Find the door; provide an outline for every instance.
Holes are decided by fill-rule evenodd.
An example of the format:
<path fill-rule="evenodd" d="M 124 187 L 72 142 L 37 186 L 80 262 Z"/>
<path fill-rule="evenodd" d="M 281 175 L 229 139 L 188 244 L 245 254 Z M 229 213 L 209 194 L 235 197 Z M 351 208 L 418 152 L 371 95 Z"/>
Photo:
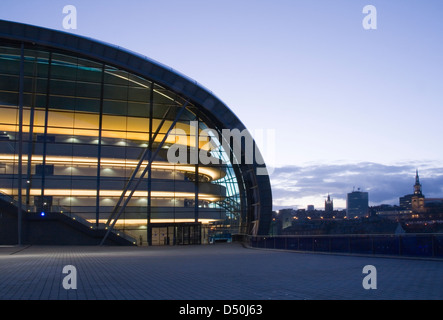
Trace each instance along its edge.
<path fill-rule="evenodd" d="M 152 230 L 152 245 L 154 246 L 173 245 L 173 228 L 163 227 L 153 227 Z M 167 229 L 172 229 L 172 234 L 170 230 Z"/>

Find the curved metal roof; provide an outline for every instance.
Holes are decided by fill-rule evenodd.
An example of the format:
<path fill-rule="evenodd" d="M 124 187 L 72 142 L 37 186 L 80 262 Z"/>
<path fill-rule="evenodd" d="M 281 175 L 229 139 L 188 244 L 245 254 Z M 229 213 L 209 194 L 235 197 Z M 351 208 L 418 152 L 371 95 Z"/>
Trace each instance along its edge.
<path fill-rule="evenodd" d="M 154 81 L 188 99 L 203 109 L 204 113 L 211 115 L 211 119 L 222 129 L 234 129 L 245 130 L 246 128 L 233 112 L 218 98 L 211 92 L 193 80 L 166 66 L 149 58 L 114 45 L 109 44 L 69 33 L 10 21 L 0 20 L 0 38 L 41 46 L 78 54 L 88 58 L 106 63 Z M 258 208 L 259 212 L 255 211 L 254 215 L 259 217 L 260 222 L 257 234 L 268 234 L 272 211 L 272 195 L 269 177 L 266 173 L 257 175 L 257 168 L 266 170 L 266 166 L 255 163 L 250 165 L 246 164 L 241 165 L 241 169 L 248 199 L 249 210 L 254 212 L 254 208 Z M 256 156 L 261 157 L 258 153 Z"/>

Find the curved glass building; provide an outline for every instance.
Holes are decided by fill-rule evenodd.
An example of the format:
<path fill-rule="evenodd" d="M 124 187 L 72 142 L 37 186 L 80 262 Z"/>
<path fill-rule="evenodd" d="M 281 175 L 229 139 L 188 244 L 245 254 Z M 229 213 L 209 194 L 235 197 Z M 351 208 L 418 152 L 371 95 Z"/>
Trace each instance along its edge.
<path fill-rule="evenodd" d="M 2 216 L 0 224 L 22 243 L 82 243 L 85 232 L 72 236 L 63 225 L 71 221 L 71 229 L 80 224 L 87 227 L 93 242 L 108 243 L 115 236 L 125 237 L 131 244 L 146 245 L 200 244 L 218 240 L 228 240 L 234 234 L 268 234 L 272 205 L 270 182 L 260 154 L 245 127 L 226 105 L 209 91 L 190 79 L 150 59 L 114 46 L 71 34 L 7 21 L 0 21 L 0 188 L 1 208 L 9 213 L 9 223 Z"/>

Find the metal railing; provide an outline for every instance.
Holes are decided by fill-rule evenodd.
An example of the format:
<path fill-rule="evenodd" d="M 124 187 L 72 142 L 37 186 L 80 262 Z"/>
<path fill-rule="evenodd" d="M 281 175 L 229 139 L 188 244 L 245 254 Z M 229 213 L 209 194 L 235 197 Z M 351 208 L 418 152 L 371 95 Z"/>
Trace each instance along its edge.
<path fill-rule="evenodd" d="M 276 236 L 250 236 L 244 237 L 246 245 L 255 248 L 286 250 L 305 252 L 334 253 L 350 254 L 383 255 L 409 257 L 438 258 L 443 258 L 443 234 L 437 233 L 431 234 L 371 234 L 331 235 Z"/>

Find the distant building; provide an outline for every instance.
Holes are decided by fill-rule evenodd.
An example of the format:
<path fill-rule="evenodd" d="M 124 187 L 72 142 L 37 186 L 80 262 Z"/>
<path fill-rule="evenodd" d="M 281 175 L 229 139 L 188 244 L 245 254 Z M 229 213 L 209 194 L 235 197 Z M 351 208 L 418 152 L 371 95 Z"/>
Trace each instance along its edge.
<path fill-rule="evenodd" d="M 353 217 L 357 216 L 359 217 L 367 215 L 369 207 L 368 196 L 368 192 L 354 191 L 352 192 L 347 194 L 347 214 L 349 217 Z"/>
<path fill-rule="evenodd" d="M 283 209 L 278 211 L 278 218 L 281 222 L 281 228 L 284 229 L 293 225 L 292 224 L 294 214 L 294 210 L 292 209 Z"/>
<path fill-rule="evenodd" d="M 425 197 L 422 192 L 422 187 L 419 180 L 418 170 L 416 170 L 416 181 L 414 185 L 414 193 L 411 199 L 412 211 L 422 213 L 420 212 L 425 212 Z"/>
<path fill-rule="evenodd" d="M 326 201 L 325 199 L 325 215 L 332 214 L 333 212 L 333 200 L 331 199 L 329 193 Z"/>
<path fill-rule="evenodd" d="M 314 211 L 315 210 L 314 205 L 308 205 L 307 207 L 307 211 Z"/>
<path fill-rule="evenodd" d="M 436 213 L 439 217 L 443 217 L 443 198 L 425 198 L 425 203 L 426 213 L 427 213 L 431 214 L 428 216 L 434 216 Z"/>
<path fill-rule="evenodd" d="M 412 194 L 409 194 L 399 198 L 399 205 L 402 209 L 407 210 L 412 210 Z"/>
<path fill-rule="evenodd" d="M 374 208 L 378 216 L 385 217 L 392 220 L 401 221 L 413 220 L 416 227 L 421 223 L 425 225 L 429 221 L 440 221 L 443 217 L 443 198 L 426 198 L 422 191 L 422 186 L 419 177 L 418 170 L 416 170 L 415 183 L 413 186 L 413 193 L 405 195 L 399 198 L 399 207 L 392 206 L 391 208 L 380 206 Z"/>
<path fill-rule="evenodd" d="M 292 226 L 292 223 L 294 219 L 295 211 L 292 209 L 279 209 L 281 210 L 273 211 L 273 216 L 269 234 L 272 235 L 281 235 L 283 230 L 287 228 Z"/>
<path fill-rule="evenodd" d="M 411 210 L 416 213 L 421 213 L 426 211 L 425 206 L 425 197 L 423 193 L 422 192 L 422 186 L 419 179 L 418 170 L 416 170 L 415 185 L 414 183 L 413 190 L 413 194 L 409 194 L 399 198 L 399 204 L 402 209 L 407 210 Z"/>

